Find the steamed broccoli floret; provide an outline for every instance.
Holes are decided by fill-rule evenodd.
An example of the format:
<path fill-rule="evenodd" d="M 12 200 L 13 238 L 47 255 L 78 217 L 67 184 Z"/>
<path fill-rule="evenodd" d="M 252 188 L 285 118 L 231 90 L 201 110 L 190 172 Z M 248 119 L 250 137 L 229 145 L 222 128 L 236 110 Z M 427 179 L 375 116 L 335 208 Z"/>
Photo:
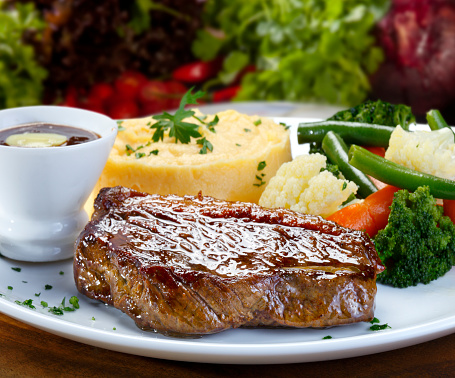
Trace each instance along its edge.
<path fill-rule="evenodd" d="M 381 101 L 382 100 L 373 101 L 369 100 L 350 109 L 340 111 L 327 120 L 357 122 L 389 126 L 394 126 L 401 125 L 403 129 L 407 130 L 410 123 L 415 123 L 415 118 L 409 106 L 400 104 L 396 105 Z"/>
<path fill-rule="evenodd" d="M 419 188 L 413 193 L 403 190 L 396 192 L 391 208 L 388 224 L 385 229 L 379 231 L 374 241 L 379 256 L 386 267 L 385 271 L 378 275 L 378 281 L 387 284 L 397 287 L 415 286 L 419 283 L 427 284 L 448 272 L 455 263 L 455 227 L 449 217 L 443 215 L 442 207 L 436 205 L 436 201 L 430 193 L 428 187 L 424 186 Z"/>

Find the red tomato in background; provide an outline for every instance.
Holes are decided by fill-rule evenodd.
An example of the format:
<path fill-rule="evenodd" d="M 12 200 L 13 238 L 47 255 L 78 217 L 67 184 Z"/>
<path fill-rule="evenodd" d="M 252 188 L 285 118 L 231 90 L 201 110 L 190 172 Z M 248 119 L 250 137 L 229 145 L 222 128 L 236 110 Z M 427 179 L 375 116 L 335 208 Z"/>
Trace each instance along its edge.
<path fill-rule="evenodd" d="M 140 89 L 147 81 L 146 76 L 139 72 L 135 71 L 124 71 L 116 81 L 115 79 L 114 85 L 116 92 L 116 96 L 121 97 L 128 99 L 136 99 L 139 93 Z"/>
<path fill-rule="evenodd" d="M 78 93 L 77 89 L 73 87 L 69 87 L 67 90 L 64 101 L 60 104 L 63 106 L 73 107 L 77 107 L 78 105 Z"/>
<path fill-rule="evenodd" d="M 213 102 L 220 102 L 229 101 L 236 96 L 236 95 L 241 88 L 240 86 L 232 86 L 234 87 L 230 87 L 222 89 L 221 89 L 213 93 Z"/>
<path fill-rule="evenodd" d="M 218 73 L 221 68 L 222 64 L 222 59 L 215 59 L 211 61 L 198 61 L 186 64 L 177 68 L 172 74 L 173 79 L 181 82 L 193 84 L 201 83 L 213 77 Z"/>
<path fill-rule="evenodd" d="M 134 118 L 139 115 L 139 108 L 135 101 L 123 99 L 120 98 L 110 104 L 108 111 L 109 116 L 114 119 L 123 119 Z"/>
<path fill-rule="evenodd" d="M 113 86 L 109 84 L 105 83 L 98 83 L 94 85 L 93 86 L 89 93 L 89 101 L 99 101 L 103 104 L 105 104 L 113 97 L 115 92 Z"/>

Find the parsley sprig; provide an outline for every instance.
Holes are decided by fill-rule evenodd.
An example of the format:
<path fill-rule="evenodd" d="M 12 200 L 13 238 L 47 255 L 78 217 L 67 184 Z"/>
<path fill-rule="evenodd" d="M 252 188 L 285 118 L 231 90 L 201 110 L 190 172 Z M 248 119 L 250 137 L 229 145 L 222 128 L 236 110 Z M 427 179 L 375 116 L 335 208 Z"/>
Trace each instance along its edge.
<path fill-rule="evenodd" d="M 186 110 L 185 107 L 191 104 L 198 104 L 197 100 L 205 95 L 205 92 L 199 91 L 193 94 L 191 88 L 182 98 L 178 109 L 173 116 L 170 113 L 166 112 L 160 115 L 153 116 L 152 118 L 158 121 L 149 127 L 152 129 L 156 129 L 152 137 L 153 142 L 158 142 L 159 140 L 163 140 L 165 131 L 169 131 L 169 136 L 175 138 L 175 143 L 182 142 L 180 143 L 186 144 L 190 143 L 191 138 L 197 138 L 197 144 L 201 146 L 199 153 L 202 154 L 207 154 L 207 150 L 213 151 L 213 146 L 199 131 L 199 126 L 200 125 L 184 121 L 184 119 L 192 117 L 194 118 L 207 127 L 209 131 L 216 133 L 215 127 L 219 121 L 218 116 L 215 116 L 213 120 L 209 122 L 206 122 L 199 117 L 195 116 L 195 112 L 192 110 Z"/>
<path fill-rule="evenodd" d="M 152 139 L 154 142 L 158 142 L 159 140 L 163 140 L 165 131 L 169 131 L 169 137 L 175 137 L 175 143 L 180 142 L 186 144 L 190 142 L 192 138 L 198 138 L 203 137 L 198 130 L 200 125 L 182 121 L 185 119 L 194 116 L 195 112 L 192 110 L 186 110 L 184 106 L 192 104 L 198 104 L 197 99 L 198 99 L 204 96 L 204 92 L 198 91 L 193 94 L 191 88 L 182 98 L 178 109 L 173 116 L 170 113 L 166 112 L 160 115 L 153 116 L 152 118 L 159 121 L 150 126 L 151 129 L 155 129 Z"/>

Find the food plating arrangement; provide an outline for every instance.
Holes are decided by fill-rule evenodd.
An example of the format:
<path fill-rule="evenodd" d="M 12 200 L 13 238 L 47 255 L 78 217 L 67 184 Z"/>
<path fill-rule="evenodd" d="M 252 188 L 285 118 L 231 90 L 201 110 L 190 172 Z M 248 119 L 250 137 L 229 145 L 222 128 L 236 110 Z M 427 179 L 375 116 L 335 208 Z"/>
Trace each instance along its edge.
<path fill-rule="evenodd" d="M 60 116 L 21 121 L 20 112 L 31 108 L 19 109 L 19 116 L 5 110 L 0 126 L 0 154 L 39 152 L 43 162 L 59 158 L 55 151 L 74 151 L 81 160 L 91 147 L 105 140 L 104 157 L 90 188 L 84 188 L 64 214 L 55 212 L 49 200 L 47 213 L 25 205 L 21 214 L 2 214 L 2 224 L 17 223 L 24 229 L 6 226 L 0 237 L 2 280 L 13 278 L 14 284 L 2 281 L 0 309 L 4 312 L 67 337 L 129 353 L 194 361 L 255 362 L 262 363 L 271 356 L 265 347 L 262 357 L 241 356 L 245 344 L 235 337 L 246 332 L 263 332 L 250 342 L 259 345 L 263 336 L 269 348 L 275 345 L 273 339 L 286 346 L 285 359 L 269 361 L 293 362 L 310 360 L 334 339 L 355 341 L 356 347 L 363 345 L 365 354 L 395 346 L 394 318 L 378 319 L 378 313 L 388 313 L 376 296 L 383 289 L 391 301 L 413 298 L 424 287 L 445 287 L 453 281 L 452 267 L 455 263 L 455 134 L 436 109 L 427 113 L 428 126 L 417 125 L 409 107 L 372 100 L 340 112 L 326 120 L 309 122 L 244 115 L 232 110 L 210 115 L 196 109 L 203 92 L 185 92 L 176 111 L 138 119 L 106 120 L 107 131 L 95 128 L 84 129 L 84 122 L 62 121 L 68 108 L 60 107 Z M 44 252 L 28 246 L 33 256 L 14 254 L 15 235 L 28 232 L 36 215 L 55 229 L 65 219 L 85 209 L 91 220 L 76 223 L 77 233 L 54 239 Z M 36 203 L 47 190 L 39 176 L 22 177 L 24 185 L 34 189 Z M 224 351 L 225 357 L 201 351 L 217 344 L 240 347 L 238 353 Z M 59 252 L 60 244 L 72 238 L 72 258 Z M 59 268 L 53 282 L 44 284 L 42 273 Z M 63 301 L 50 304 L 51 291 L 60 293 Z M 77 191 L 71 181 L 61 186 L 64 192 Z M 187 350 L 192 345 L 198 345 L 201 352 L 196 357 Z M 85 179 L 69 166 L 77 182 Z M 178 354 L 166 354 L 174 342 Z M 334 349 L 324 358 L 331 359 L 341 349 Z M 357 354 L 342 344 L 346 356 Z M 452 320 L 445 332 L 452 330 L 453 315 L 442 314 Z M 124 326 L 109 326 L 114 318 Z M 425 325 L 429 319 L 419 319 L 416 324 Z M 81 110 L 89 120 L 94 113 Z M 418 337 L 432 337 L 421 330 Z M 422 295 L 422 304 L 432 298 Z M 30 287 L 32 281 L 44 289 Z M 17 297 L 28 290 L 29 297 Z"/>

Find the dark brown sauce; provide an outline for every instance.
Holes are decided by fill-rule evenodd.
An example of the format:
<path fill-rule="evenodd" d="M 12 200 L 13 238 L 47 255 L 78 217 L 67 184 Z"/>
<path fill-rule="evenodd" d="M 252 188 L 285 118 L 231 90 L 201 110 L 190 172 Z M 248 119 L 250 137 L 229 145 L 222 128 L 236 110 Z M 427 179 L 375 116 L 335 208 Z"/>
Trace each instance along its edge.
<path fill-rule="evenodd" d="M 10 146 L 6 143 L 6 139 L 11 135 L 29 133 L 52 133 L 62 135 L 66 137 L 68 141 L 56 147 L 75 145 L 89 142 L 100 138 L 100 135 L 94 132 L 80 128 L 70 126 L 45 123 L 29 123 L 6 129 L 0 130 L 0 145 Z"/>

